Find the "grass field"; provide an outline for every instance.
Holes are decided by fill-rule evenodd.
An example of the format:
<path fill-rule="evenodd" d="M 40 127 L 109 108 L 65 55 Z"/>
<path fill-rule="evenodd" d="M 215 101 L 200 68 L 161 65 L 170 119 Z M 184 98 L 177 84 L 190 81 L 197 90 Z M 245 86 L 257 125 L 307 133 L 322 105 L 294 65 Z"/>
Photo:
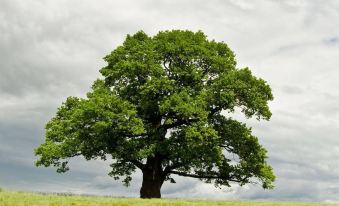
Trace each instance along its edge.
<path fill-rule="evenodd" d="M 171 205 L 176 206 L 222 206 L 295 206 L 316 206 L 335 205 L 333 204 L 309 203 L 278 202 L 256 202 L 238 201 L 234 201 L 190 200 L 184 200 L 166 199 L 154 200 L 156 199 L 149 200 L 133 198 L 117 198 L 95 197 L 78 196 L 48 195 L 20 192 L 12 192 L 0 190 L 0 206 L 128 206 L 132 205 L 139 206 L 167 206 Z"/>

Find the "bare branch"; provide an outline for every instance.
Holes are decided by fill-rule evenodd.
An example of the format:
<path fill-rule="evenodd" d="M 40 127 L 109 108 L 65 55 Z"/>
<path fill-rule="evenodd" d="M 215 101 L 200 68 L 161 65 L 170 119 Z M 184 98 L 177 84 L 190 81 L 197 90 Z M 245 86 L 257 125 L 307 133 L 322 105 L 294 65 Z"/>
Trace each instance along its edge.
<path fill-rule="evenodd" d="M 169 165 L 165 167 L 164 172 L 165 173 L 167 174 L 174 169 L 176 169 L 182 166 L 185 166 L 182 164 L 178 163 L 174 163 L 171 165 Z"/>
<path fill-rule="evenodd" d="M 139 161 L 137 160 L 130 160 L 130 162 L 140 169 L 142 170 L 143 169 L 145 165 Z"/>
<path fill-rule="evenodd" d="M 240 183 L 244 181 L 246 178 L 240 179 L 242 180 L 234 179 L 232 178 L 234 177 L 229 177 L 213 175 L 203 175 L 191 174 L 183 172 L 175 171 L 170 171 L 167 173 L 171 174 L 175 174 L 180 176 L 196 178 L 203 179 L 224 179 L 229 181 L 236 182 Z"/>

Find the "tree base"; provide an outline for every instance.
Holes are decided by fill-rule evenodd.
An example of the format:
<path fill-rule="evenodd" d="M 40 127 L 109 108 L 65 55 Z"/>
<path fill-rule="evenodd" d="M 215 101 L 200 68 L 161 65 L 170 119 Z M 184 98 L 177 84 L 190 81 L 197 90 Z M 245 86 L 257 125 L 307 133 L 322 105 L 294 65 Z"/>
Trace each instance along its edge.
<path fill-rule="evenodd" d="M 154 171 L 150 170 L 144 170 L 143 173 L 143 179 L 142 186 L 140 190 L 140 198 L 161 198 L 161 187 L 163 182 L 163 178 L 159 174 L 155 174 Z"/>

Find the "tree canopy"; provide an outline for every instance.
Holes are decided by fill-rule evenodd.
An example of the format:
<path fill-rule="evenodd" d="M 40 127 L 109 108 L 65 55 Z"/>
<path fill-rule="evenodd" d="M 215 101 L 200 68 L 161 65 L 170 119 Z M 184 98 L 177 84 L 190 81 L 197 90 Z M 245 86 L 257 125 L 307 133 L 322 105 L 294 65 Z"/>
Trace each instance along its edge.
<path fill-rule="evenodd" d="M 258 138 L 252 135 L 251 128 L 227 115 L 239 107 L 246 117 L 268 120 L 272 116 L 267 103 L 273 98 L 269 85 L 262 79 L 255 77 L 248 68 L 237 68 L 234 54 L 225 43 L 207 39 L 203 32 L 174 30 L 163 31 L 152 37 L 141 31 L 133 35 L 127 35 L 125 41 L 104 58 L 108 65 L 100 70 L 104 78 L 96 80 L 86 98 L 68 97 L 58 110 L 55 116 L 46 124 L 46 140 L 34 151 L 39 158 L 36 163 L 39 166 L 56 166 L 59 173 L 69 170 L 68 162 L 71 157 L 82 156 L 88 160 L 100 158 L 104 160 L 113 158 L 110 175 L 116 180 L 123 177 L 123 183 L 128 186 L 136 169 L 142 169 L 143 181 L 140 193 L 141 197 L 161 197 L 160 188 L 165 181 L 175 182 L 174 175 L 196 178 L 220 186 L 230 186 L 231 181 L 242 185 L 252 182 L 260 183 L 263 188 L 272 188 L 275 177 L 271 167 L 267 162 L 267 151 L 258 143 Z"/>

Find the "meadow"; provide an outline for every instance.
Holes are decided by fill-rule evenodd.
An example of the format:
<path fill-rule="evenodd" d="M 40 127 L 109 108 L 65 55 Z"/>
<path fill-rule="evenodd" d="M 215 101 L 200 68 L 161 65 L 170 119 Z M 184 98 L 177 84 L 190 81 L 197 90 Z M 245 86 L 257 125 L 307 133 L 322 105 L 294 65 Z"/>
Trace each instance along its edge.
<path fill-rule="evenodd" d="M 195 200 L 173 199 L 150 199 L 128 198 L 100 197 L 89 196 L 69 195 L 61 195 L 43 194 L 23 192 L 15 192 L 3 190 L 0 190 L 0 206 L 131 206 L 129 205 L 138 206 L 200 206 L 206 206 L 204 205 L 213 206 L 322 206 L 339 205 L 339 204 L 310 203 L 302 202 L 279 202 L 257 201 L 224 201 L 202 200 Z"/>

